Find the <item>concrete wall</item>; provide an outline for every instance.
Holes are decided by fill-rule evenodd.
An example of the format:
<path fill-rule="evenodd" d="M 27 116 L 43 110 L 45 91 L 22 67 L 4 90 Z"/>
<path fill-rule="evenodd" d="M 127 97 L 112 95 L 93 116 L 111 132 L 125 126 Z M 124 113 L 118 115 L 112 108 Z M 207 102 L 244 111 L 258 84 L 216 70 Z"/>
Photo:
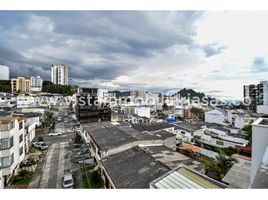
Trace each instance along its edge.
<path fill-rule="evenodd" d="M 262 157 L 266 148 L 268 144 L 268 126 L 266 125 L 259 125 L 259 121 L 260 122 L 263 120 L 260 118 L 253 123 L 252 134 L 252 158 L 251 173 L 251 177 L 250 181 L 251 183 L 253 182 L 259 166 L 262 159 Z"/>

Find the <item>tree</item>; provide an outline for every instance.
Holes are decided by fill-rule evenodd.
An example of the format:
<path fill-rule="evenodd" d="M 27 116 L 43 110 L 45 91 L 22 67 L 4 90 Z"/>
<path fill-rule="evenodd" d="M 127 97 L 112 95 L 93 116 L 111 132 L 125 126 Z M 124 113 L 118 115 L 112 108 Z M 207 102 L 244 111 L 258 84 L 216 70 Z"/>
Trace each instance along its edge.
<path fill-rule="evenodd" d="M 168 110 L 168 107 L 166 103 L 164 103 L 162 107 L 164 111 L 165 110 Z"/>
<path fill-rule="evenodd" d="M 233 165 L 233 164 L 238 162 L 237 159 L 236 159 L 232 157 L 228 157 L 224 152 L 220 151 L 219 150 L 218 155 L 215 159 L 205 158 L 207 159 L 201 159 L 201 163 L 202 161 L 206 166 L 206 174 L 212 176 L 212 177 L 218 179 L 216 180 L 221 180 L 226 174 Z"/>
<path fill-rule="evenodd" d="M 252 142 L 252 125 L 246 125 L 242 130 L 246 132 L 247 136 L 246 139 L 249 140 L 250 145 Z"/>

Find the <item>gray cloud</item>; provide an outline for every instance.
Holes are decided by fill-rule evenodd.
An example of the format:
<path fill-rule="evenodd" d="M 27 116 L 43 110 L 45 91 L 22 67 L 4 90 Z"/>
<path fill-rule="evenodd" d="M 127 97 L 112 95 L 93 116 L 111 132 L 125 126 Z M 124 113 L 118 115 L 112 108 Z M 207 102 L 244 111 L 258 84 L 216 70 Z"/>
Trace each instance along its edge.
<path fill-rule="evenodd" d="M 210 44 L 203 46 L 203 49 L 206 54 L 207 58 L 208 57 L 222 53 L 222 51 L 227 47 L 217 44 L 218 43 L 214 43 Z"/>
<path fill-rule="evenodd" d="M 119 76 L 134 72 L 139 67 L 150 67 L 152 66 L 143 66 L 142 60 L 153 59 L 156 54 L 168 54 L 168 49 L 174 46 L 180 46 L 185 47 L 190 50 L 199 48 L 205 51 L 208 56 L 213 55 L 221 51 L 224 47 L 215 47 L 215 45 L 208 45 L 205 47 L 200 47 L 195 43 L 193 39 L 196 34 L 195 22 L 199 19 L 203 12 L 186 11 L 184 12 L 169 12 L 113 11 L 0 11 L 0 64 L 9 65 L 12 77 L 19 76 L 25 76 L 40 75 L 45 79 L 50 80 L 50 65 L 60 63 L 68 65 L 70 69 L 70 76 L 75 83 L 84 84 L 88 83 L 92 84 L 95 79 L 97 84 L 103 81 L 110 81 L 115 79 Z M 190 59 L 197 59 L 189 55 L 189 59 L 179 59 L 173 61 L 175 65 L 179 67 L 185 65 L 185 60 L 190 63 Z M 130 84 L 135 85 L 135 83 L 121 83 L 122 88 L 130 87 Z M 136 86 L 148 87 L 141 83 L 136 83 Z"/>

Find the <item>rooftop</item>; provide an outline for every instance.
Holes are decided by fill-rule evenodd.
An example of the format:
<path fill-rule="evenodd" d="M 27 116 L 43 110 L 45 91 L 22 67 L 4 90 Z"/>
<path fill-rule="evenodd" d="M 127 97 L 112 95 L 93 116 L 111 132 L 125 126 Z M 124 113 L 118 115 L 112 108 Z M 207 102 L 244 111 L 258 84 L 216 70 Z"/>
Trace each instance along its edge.
<path fill-rule="evenodd" d="M 151 183 L 152 188 L 159 189 L 215 189 L 226 188 L 226 186 L 225 185 L 197 172 L 191 170 L 185 166 L 179 166 L 179 167 L 171 171 L 159 178 L 155 180 Z"/>
<path fill-rule="evenodd" d="M 138 147 L 133 147 L 133 148 L 117 154 L 110 156 L 102 161 L 104 167 L 107 172 L 112 180 L 116 188 L 149 188 L 150 182 L 163 175 L 170 170 L 169 168 L 160 162 L 155 160 L 154 158 Z"/>
<path fill-rule="evenodd" d="M 227 183 L 230 185 L 227 187 L 231 188 L 249 189 L 250 180 L 251 164 L 251 162 L 250 161 L 246 160 L 246 162 L 240 163 L 235 163 L 227 173 L 222 180 L 222 181 Z M 240 159 L 244 159 L 242 158 L 240 157 Z"/>
<path fill-rule="evenodd" d="M 162 123 L 152 122 L 154 123 L 141 124 L 137 125 L 133 125 L 133 128 L 139 131 L 153 131 L 162 130 L 168 128 L 175 127 L 173 126 L 175 125 L 166 123 Z"/>
<path fill-rule="evenodd" d="M 195 170 L 201 173 L 203 172 L 204 166 L 203 164 L 197 161 L 178 152 L 165 146 L 161 145 L 162 146 L 151 146 L 141 147 L 142 149 L 152 156 L 157 160 L 163 163 L 172 169 L 179 166 L 179 165 L 183 164 L 191 169 Z"/>
<path fill-rule="evenodd" d="M 119 129 L 114 125 L 108 122 L 97 122 L 95 123 L 88 123 L 82 124 L 83 128 L 90 134 L 101 150 L 106 150 L 123 145 L 129 143 L 136 141 L 138 140 L 136 139 L 130 135 L 127 134 L 123 131 Z"/>

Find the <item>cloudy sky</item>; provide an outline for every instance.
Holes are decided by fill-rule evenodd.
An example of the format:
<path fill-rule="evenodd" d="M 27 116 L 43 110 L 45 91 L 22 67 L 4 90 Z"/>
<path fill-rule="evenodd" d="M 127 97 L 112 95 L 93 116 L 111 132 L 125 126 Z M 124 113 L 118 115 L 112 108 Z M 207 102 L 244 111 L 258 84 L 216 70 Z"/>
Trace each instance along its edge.
<path fill-rule="evenodd" d="M 11 77 L 40 75 L 45 79 L 50 80 L 50 65 L 55 64 L 67 64 L 70 71 L 69 75 L 74 84 L 85 86 L 124 90 L 137 89 L 144 89 L 153 91 L 170 93 L 184 87 L 202 91 L 218 97 L 233 98 L 242 98 L 243 84 L 256 83 L 262 80 L 268 79 L 268 29 L 267 24 L 268 12 L 199 12 L 189 11 L 155 12 L 91 11 L 74 11 L 70 12 L 56 11 L 45 12 L 37 11 L 33 12 L 19 11 L 15 12 L 0 11 L 0 64 L 10 67 Z"/>

